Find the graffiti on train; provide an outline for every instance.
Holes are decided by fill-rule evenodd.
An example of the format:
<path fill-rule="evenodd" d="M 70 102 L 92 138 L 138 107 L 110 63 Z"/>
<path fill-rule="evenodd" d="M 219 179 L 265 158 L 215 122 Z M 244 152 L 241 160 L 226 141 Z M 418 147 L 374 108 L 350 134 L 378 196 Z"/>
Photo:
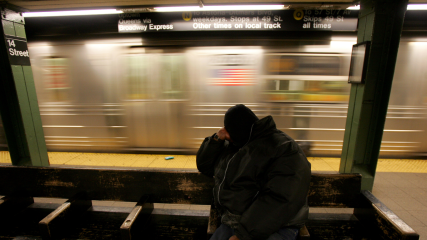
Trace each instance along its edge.
<path fill-rule="evenodd" d="M 137 16 L 131 15 L 119 15 L 118 28 L 119 33 L 145 32 L 154 31 L 206 31 L 229 30 L 258 30 L 281 31 L 355 31 L 357 27 L 358 11 L 344 10 L 346 11 L 316 10 L 277 10 L 273 11 L 227 11 L 209 12 L 155 13 L 142 13 Z"/>

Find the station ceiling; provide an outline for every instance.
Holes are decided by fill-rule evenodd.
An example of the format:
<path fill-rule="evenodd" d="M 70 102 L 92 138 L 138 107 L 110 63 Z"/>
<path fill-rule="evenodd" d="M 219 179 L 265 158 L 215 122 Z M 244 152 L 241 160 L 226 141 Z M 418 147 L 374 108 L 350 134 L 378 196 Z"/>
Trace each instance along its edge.
<path fill-rule="evenodd" d="M 67 10 L 95 8 L 117 8 L 115 9 L 124 8 L 157 6 L 174 5 L 198 5 L 201 0 L 120 0 L 72 0 L 74 1 L 66 0 L 16 0 L 4 1 L 0 0 L 0 3 L 8 3 L 21 8 L 27 11 L 59 10 Z M 305 6 L 308 7 L 329 7 L 341 8 L 347 6 L 353 5 L 359 1 L 351 0 L 331 0 L 327 1 L 323 0 L 289 0 L 285 1 L 281 0 L 203 0 L 203 4 L 207 5 L 230 4 L 255 4 L 278 3 L 289 5 L 293 8 Z M 427 3 L 427 0 L 409 0 L 409 3 Z"/>

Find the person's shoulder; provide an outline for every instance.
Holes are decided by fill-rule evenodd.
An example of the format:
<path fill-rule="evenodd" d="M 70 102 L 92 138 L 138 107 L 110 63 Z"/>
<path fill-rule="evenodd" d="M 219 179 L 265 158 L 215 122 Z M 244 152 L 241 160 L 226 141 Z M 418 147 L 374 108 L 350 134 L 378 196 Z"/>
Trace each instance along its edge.
<path fill-rule="evenodd" d="M 270 133 L 272 134 L 269 134 L 268 138 L 274 139 L 274 140 L 279 142 L 282 143 L 289 143 L 295 142 L 295 140 L 287 134 L 284 132 L 278 129 L 275 129 L 275 130 Z"/>
<path fill-rule="evenodd" d="M 291 137 L 287 134 L 279 130 L 276 130 L 271 136 L 275 144 L 274 143 L 277 152 L 280 156 L 280 154 L 284 154 L 286 155 L 295 153 L 299 151 L 299 146 L 297 142 Z"/>

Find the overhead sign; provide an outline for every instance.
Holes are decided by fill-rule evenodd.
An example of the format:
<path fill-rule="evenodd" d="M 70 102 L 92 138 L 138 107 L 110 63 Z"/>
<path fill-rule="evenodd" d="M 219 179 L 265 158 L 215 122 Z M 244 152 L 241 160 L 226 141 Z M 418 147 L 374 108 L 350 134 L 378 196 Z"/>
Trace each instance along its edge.
<path fill-rule="evenodd" d="M 12 37 L 6 36 L 8 37 L 5 37 L 8 56 L 11 65 L 18 65 L 31 66 L 30 61 L 29 54 L 27 46 L 27 42 L 25 40 L 14 37 Z"/>
<path fill-rule="evenodd" d="M 241 30 L 252 31 L 357 31 L 358 11 L 350 10 L 262 10 L 256 11 L 252 10 L 250 11 L 206 11 L 184 12 L 158 13 L 128 13 L 120 14 L 120 18 L 118 24 L 118 32 L 123 33 L 153 32 L 168 31 L 237 31 Z"/>

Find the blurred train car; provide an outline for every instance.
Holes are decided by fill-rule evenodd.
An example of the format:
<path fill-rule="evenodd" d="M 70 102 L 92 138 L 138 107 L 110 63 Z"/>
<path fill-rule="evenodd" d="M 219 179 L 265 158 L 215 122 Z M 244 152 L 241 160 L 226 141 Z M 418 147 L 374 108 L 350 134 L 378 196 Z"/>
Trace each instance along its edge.
<path fill-rule="evenodd" d="M 278 128 L 292 136 L 311 156 L 340 156 L 342 148 L 350 87 L 348 77 L 351 48 L 356 42 L 356 33 L 296 33 L 286 36 L 270 33 L 255 37 L 253 33 L 223 33 L 218 37 L 213 33 L 204 33 L 190 37 L 181 34 L 137 36 L 129 34 L 124 36 L 111 35 L 36 39 L 28 43 L 46 142 L 49 151 L 156 152 L 183 153 L 194 153 L 204 138 L 216 132 L 223 124 L 223 115 L 229 107 L 239 103 L 247 104 L 259 117 L 273 115 Z M 426 62 L 427 38 L 425 34 L 404 34 L 401 39 L 393 85 L 380 155 L 384 157 L 420 157 L 427 153 L 427 140 L 423 137 L 427 129 L 426 111 L 427 95 L 427 70 L 422 66 Z"/>

